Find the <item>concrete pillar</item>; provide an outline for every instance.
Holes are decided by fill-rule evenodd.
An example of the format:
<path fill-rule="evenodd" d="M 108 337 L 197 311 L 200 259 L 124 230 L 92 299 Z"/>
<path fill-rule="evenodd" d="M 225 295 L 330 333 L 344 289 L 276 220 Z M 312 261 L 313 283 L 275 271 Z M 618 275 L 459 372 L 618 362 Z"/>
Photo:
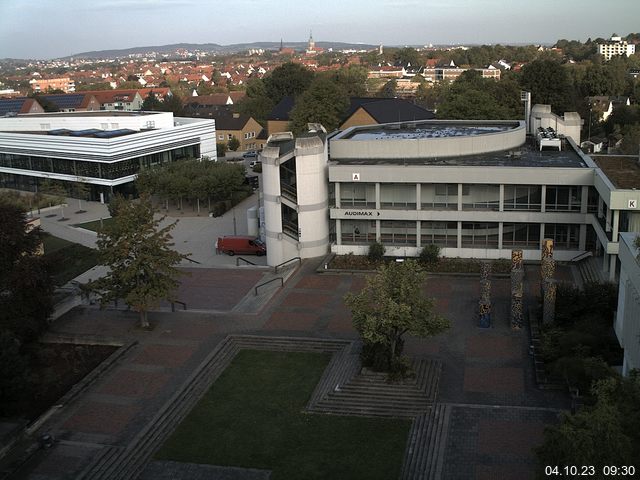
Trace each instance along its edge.
<path fill-rule="evenodd" d="M 579 250 L 584 251 L 586 250 L 586 243 L 587 225 L 585 224 L 581 224 L 579 228 Z"/>
<path fill-rule="evenodd" d="M 615 254 L 611 254 L 610 256 L 609 269 L 609 281 L 614 283 L 616 275 L 616 271 L 617 255 Z"/>
<path fill-rule="evenodd" d="M 337 181 L 334 185 L 335 205 L 336 208 L 341 208 L 341 183 Z"/>
<path fill-rule="evenodd" d="M 375 198 L 376 208 L 378 211 L 381 207 L 380 190 L 380 183 L 376 183 L 375 186 Z"/>
<path fill-rule="evenodd" d="M 380 220 L 376 220 L 376 242 L 381 242 L 380 224 L 381 224 Z"/>
<path fill-rule="evenodd" d="M 419 184 L 416 184 L 416 210 L 421 210 L 421 184 L 417 183 Z"/>
<path fill-rule="evenodd" d="M 546 209 L 546 185 L 542 185 L 541 188 L 541 210 L 539 210 L 543 213 L 545 213 Z"/>
<path fill-rule="evenodd" d="M 539 248 L 542 248 L 543 243 L 545 236 L 545 224 L 543 223 L 541 224 L 540 225 L 540 231 Z"/>
<path fill-rule="evenodd" d="M 504 184 L 500 184 L 499 187 L 499 211 L 502 212 L 504 211 L 504 194 L 505 196 L 504 189 Z"/>
<path fill-rule="evenodd" d="M 619 224 L 620 214 L 620 210 L 613 210 L 612 234 L 612 241 L 614 242 L 618 242 Z"/>
<path fill-rule="evenodd" d="M 462 211 L 463 195 L 463 184 L 459 183 L 458 186 L 458 202 L 457 209 L 458 211 Z"/>
<path fill-rule="evenodd" d="M 462 248 L 462 223 L 463 222 L 459 221 L 457 223 L 457 248 Z"/>
<path fill-rule="evenodd" d="M 601 196 L 598 197 L 597 212 L 597 216 L 598 218 L 602 218 L 603 217 L 603 213 L 604 207 L 603 209 L 604 204 L 603 200 Z"/>
<path fill-rule="evenodd" d="M 342 244 L 341 239 L 341 219 L 337 219 L 335 220 L 336 224 L 335 230 L 336 236 L 336 243 L 337 245 L 341 245 Z"/>
<path fill-rule="evenodd" d="M 417 248 L 421 248 L 422 244 L 421 243 L 421 222 L 422 221 L 418 220 L 416 222 L 416 244 Z"/>
<path fill-rule="evenodd" d="M 498 230 L 499 228 L 498 235 L 499 235 L 498 240 L 498 250 L 502 250 L 503 246 L 503 222 L 499 222 L 498 225 Z"/>
<path fill-rule="evenodd" d="M 581 197 L 581 206 L 580 213 L 584 214 L 588 213 L 588 199 L 589 187 L 587 186 L 582 186 Z"/>
<path fill-rule="evenodd" d="M 609 263 L 609 256 L 606 252 L 606 248 L 603 244 L 603 259 L 602 270 L 603 272 L 607 272 L 608 271 Z"/>
<path fill-rule="evenodd" d="M 611 230 L 612 218 L 611 209 L 609 208 L 607 208 L 606 217 L 606 226 L 605 230 L 606 232 L 610 232 Z"/>

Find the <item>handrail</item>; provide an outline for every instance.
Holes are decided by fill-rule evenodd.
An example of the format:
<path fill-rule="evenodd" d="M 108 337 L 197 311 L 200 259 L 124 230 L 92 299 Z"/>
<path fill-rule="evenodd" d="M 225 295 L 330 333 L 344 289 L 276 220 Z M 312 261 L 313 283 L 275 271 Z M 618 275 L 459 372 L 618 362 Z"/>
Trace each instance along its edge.
<path fill-rule="evenodd" d="M 569 262 L 574 262 L 593 256 L 593 252 L 591 251 L 586 251 L 576 256 L 569 260 Z"/>
<path fill-rule="evenodd" d="M 185 302 L 175 300 L 171 302 L 172 313 L 173 312 L 175 312 L 175 305 L 176 303 L 182 305 L 183 309 L 184 310 L 186 311 L 187 310 L 187 306 Z"/>
<path fill-rule="evenodd" d="M 185 257 L 185 259 L 193 263 L 200 264 L 202 263 L 200 262 L 187 257 Z"/>
<path fill-rule="evenodd" d="M 283 277 L 277 277 L 258 285 L 254 288 L 255 295 L 257 296 L 258 294 L 258 288 L 264 286 L 277 280 L 280 280 L 281 284 L 281 286 L 282 288 L 284 284 L 284 280 Z"/>
<path fill-rule="evenodd" d="M 242 257 L 237 257 L 236 260 L 236 266 L 239 266 L 239 261 L 241 260 L 247 263 L 247 264 L 254 265 L 258 265 Z"/>
<path fill-rule="evenodd" d="M 298 260 L 301 265 L 301 258 L 299 257 L 294 257 L 274 267 L 274 273 L 277 273 L 279 267 L 281 267 L 293 261 Z"/>

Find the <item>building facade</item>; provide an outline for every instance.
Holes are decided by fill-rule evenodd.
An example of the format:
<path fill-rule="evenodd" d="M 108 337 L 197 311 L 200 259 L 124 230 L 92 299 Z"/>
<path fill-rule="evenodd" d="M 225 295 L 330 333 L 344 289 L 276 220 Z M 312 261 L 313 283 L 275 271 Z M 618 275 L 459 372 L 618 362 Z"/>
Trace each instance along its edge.
<path fill-rule="evenodd" d="M 620 344 L 624 351 L 623 369 L 622 374 L 627 375 L 632 369 L 640 369 L 640 257 L 640 250 L 635 244 L 637 233 L 622 233 L 620 237 L 620 244 L 619 256 L 621 265 L 619 283 L 618 304 L 615 321 L 614 328 Z"/>
<path fill-rule="evenodd" d="M 75 84 L 74 80 L 68 77 L 64 77 L 60 78 L 38 79 L 33 79 L 29 81 L 32 90 L 37 93 L 41 92 L 44 93 L 51 90 L 61 90 L 65 93 L 71 93 L 75 92 Z"/>
<path fill-rule="evenodd" d="M 91 199 L 107 201 L 114 192 L 133 193 L 133 180 L 141 169 L 186 158 L 205 158 L 216 161 L 215 121 L 175 117 L 169 112 L 131 112 L 95 111 L 87 112 L 57 113 L 22 115 L 0 119 L 0 183 L 2 187 L 36 191 L 45 181 L 59 181 L 66 185 L 76 181 L 90 185 Z"/>
<path fill-rule="evenodd" d="M 598 44 L 598 53 L 603 56 L 604 60 L 609 61 L 612 57 L 621 55 L 630 56 L 635 53 L 635 44 L 631 44 L 624 40 L 618 36 L 612 36 L 609 41 Z"/>

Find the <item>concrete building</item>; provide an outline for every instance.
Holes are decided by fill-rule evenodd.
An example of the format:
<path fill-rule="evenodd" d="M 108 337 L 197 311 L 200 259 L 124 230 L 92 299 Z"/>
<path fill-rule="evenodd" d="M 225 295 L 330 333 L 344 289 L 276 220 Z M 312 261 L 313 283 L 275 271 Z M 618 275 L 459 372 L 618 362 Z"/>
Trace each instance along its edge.
<path fill-rule="evenodd" d="M 382 242 L 391 256 L 416 256 L 425 245 L 437 244 L 445 256 L 469 258 L 509 258 L 512 248 L 523 249 L 525 260 L 539 260 L 541 242 L 545 237 L 555 240 L 555 259 L 567 261 L 589 252 L 601 257 L 602 270 L 614 281 L 618 267 L 619 231 L 640 230 L 640 180 L 629 174 L 629 169 L 639 168 L 602 158 L 592 159 L 577 149 L 581 120 L 577 114 L 568 112 L 561 117 L 552 114 L 549 106 L 539 105 L 532 108 L 528 132 L 524 121 L 425 121 L 351 127 L 328 138 L 313 132 L 313 147 L 306 150 L 309 138 L 273 137 L 262 155 L 267 241 L 281 237 L 291 245 L 287 248 L 274 244 L 279 250 L 268 259 L 270 263 L 288 259 L 298 250 L 319 255 L 330 250 L 338 254 L 366 254 L 372 241 Z M 317 216 L 310 231 L 300 220 L 307 211 L 322 212 L 326 204 L 328 208 L 328 217 Z M 303 205 L 298 203 L 300 191 L 314 196 Z M 318 184 L 321 180 L 327 182 L 327 195 Z M 329 159 L 326 168 L 320 166 L 325 155 Z M 328 239 L 324 239 L 325 225 L 327 221 Z M 620 179 L 612 180 L 617 168 Z M 295 164 L 296 169 L 279 166 Z M 312 164 L 316 177 L 309 173 Z M 296 184 L 295 193 L 288 192 Z"/>
<path fill-rule="evenodd" d="M 265 229 L 264 234 L 267 247 L 267 264 L 274 266 L 295 257 L 308 258 L 321 256 L 327 253 L 329 246 L 327 163 L 327 144 L 326 131 L 321 127 L 314 124 L 308 134 L 294 139 L 292 134 L 288 132 L 271 135 L 260 156 L 262 163 L 262 187 Z"/>
<path fill-rule="evenodd" d="M 137 172 L 142 168 L 186 158 L 207 158 L 216 161 L 215 121 L 185 118 L 174 118 L 171 112 L 134 112 L 94 111 L 90 112 L 77 112 L 34 114 L 0 118 L 0 187 L 36 191 L 43 181 L 59 181 L 68 186 L 70 182 L 81 182 L 89 184 L 92 199 L 107 201 L 113 192 L 132 193 Z"/>
<path fill-rule="evenodd" d="M 33 79 L 29 81 L 32 90 L 37 93 L 45 93 L 51 90 L 61 90 L 65 93 L 71 93 L 75 92 L 75 84 L 74 80 L 68 77 L 63 77 L 61 78 L 37 79 Z"/>
<path fill-rule="evenodd" d="M 608 61 L 614 56 L 618 56 L 623 55 L 630 56 L 635 53 L 635 44 L 631 44 L 624 40 L 618 36 L 612 36 L 609 41 L 598 44 L 598 53 L 603 56 L 604 60 Z"/>
<path fill-rule="evenodd" d="M 640 249 L 635 245 L 636 233 L 621 233 L 620 238 L 620 244 L 619 257 L 621 266 L 620 271 L 618 304 L 614 327 L 620 345 L 624 350 L 623 375 L 627 375 L 632 369 L 640 369 Z"/>

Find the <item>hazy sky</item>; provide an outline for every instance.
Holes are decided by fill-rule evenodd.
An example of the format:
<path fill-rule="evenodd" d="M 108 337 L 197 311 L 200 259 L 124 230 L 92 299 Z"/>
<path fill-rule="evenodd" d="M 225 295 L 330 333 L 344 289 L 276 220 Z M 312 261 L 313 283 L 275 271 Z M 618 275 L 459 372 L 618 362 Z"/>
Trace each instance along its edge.
<path fill-rule="evenodd" d="M 550 43 L 562 38 L 585 41 L 588 37 L 608 37 L 614 32 L 624 35 L 640 29 L 640 0 L 322 0 L 314 2 L 299 0 L 0 0 L 0 58 L 54 58 L 86 51 L 169 44 L 181 42 L 226 44 L 259 41 L 307 41 L 311 29 L 316 42 L 326 40 L 390 45 L 442 43 Z"/>

